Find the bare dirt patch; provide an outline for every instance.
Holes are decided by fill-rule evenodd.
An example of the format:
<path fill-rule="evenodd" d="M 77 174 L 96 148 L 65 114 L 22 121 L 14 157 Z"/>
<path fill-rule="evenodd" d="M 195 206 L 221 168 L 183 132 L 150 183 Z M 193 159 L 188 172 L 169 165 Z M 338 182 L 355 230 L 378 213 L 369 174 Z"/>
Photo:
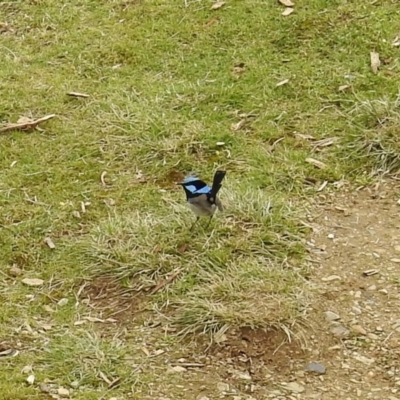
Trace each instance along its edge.
<path fill-rule="evenodd" d="M 117 281 L 108 277 L 98 277 L 86 283 L 81 294 L 81 298 L 89 305 L 100 313 L 102 318 L 112 318 L 117 322 L 126 324 L 134 321 L 140 317 L 145 310 L 146 301 L 144 293 L 125 288 Z"/>

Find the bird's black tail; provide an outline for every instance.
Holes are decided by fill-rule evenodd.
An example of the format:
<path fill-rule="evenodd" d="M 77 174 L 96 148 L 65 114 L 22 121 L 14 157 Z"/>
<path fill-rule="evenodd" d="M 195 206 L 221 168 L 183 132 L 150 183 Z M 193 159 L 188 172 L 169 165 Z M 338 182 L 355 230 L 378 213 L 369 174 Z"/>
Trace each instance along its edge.
<path fill-rule="evenodd" d="M 216 171 L 214 176 L 213 181 L 211 192 L 212 196 L 215 197 L 221 188 L 222 186 L 222 184 L 221 184 L 226 174 L 226 171 L 219 170 L 217 171 Z"/>

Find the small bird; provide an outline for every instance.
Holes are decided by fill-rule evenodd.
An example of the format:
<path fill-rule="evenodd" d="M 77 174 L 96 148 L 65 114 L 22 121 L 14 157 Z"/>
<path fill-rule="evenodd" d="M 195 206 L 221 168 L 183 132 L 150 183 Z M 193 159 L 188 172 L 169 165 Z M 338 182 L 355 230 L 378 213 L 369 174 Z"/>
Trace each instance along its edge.
<path fill-rule="evenodd" d="M 180 184 L 183 188 L 185 192 L 187 201 L 190 208 L 197 217 L 190 230 L 192 230 L 200 218 L 201 217 L 206 216 L 210 218 L 207 227 L 208 227 L 217 208 L 219 211 L 223 211 L 223 207 L 217 195 L 222 186 L 222 183 L 227 171 L 217 170 L 214 175 L 212 187 L 209 187 L 206 183 L 195 176 L 187 176 Z"/>

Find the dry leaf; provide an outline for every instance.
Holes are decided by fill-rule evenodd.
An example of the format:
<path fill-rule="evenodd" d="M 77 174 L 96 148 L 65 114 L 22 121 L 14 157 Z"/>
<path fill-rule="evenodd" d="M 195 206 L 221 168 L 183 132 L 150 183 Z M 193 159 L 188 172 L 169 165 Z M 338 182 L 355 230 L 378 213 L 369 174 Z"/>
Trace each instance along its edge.
<path fill-rule="evenodd" d="M 52 325 L 46 324 L 45 324 L 41 326 L 42 329 L 46 331 L 48 331 L 52 329 Z"/>
<path fill-rule="evenodd" d="M 0 132 L 7 132 L 13 130 L 29 130 L 35 128 L 39 123 L 44 122 L 56 116 L 54 115 L 56 114 L 51 114 L 36 120 L 33 120 L 29 118 L 25 117 L 20 117 L 16 124 L 10 123 L 6 124 L 5 126 L 0 128 Z"/>
<path fill-rule="evenodd" d="M 96 317 L 92 317 L 88 316 L 89 317 L 84 317 L 84 319 L 90 322 L 97 322 L 104 323 L 104 320 Z"/>
<path fill-rule="evenodd" d="M 318 168 L 323 169 L 327 168 L 327 165 L 324 163 L 318 160 L 311 158 L 307 158 L 305 161 L 317 167 Z"/>
<path fill-rule="evenodd" d="M 317 190 L 317 192 L 320 192 L 321 191 L 327 186 L 328 182 L 329 181 L 324 181 L 319 187 Z"/>
<path fill-rule="evenodd" d="M 44 281 L 44 280 L 36 278 L 24 278 L 23 280 L 22 278 L 22 283 L 23 283 L 28 286 L 39 286 L 43 285 Z"/>
<path fill-rule="evenodd" d="M 111 384 L 111 382 L 105 374 L 101 371 L 99 371 L 99 374 L 102 379 L 109 385 Z"/>
<path fill-rule="evenodd" d="M 52 307 L 48 305 L 44 305 L 43 308 L 46 312 L 51 313 L 55 312 L 55 311 Z"/>
<path fill-rule="evenodd" d="M 141 349 L 146 356 L 149 357 L 150 357 L 150 353 L 148 349 L 144 346 L 142 347 L 141 348 Z"/>
<path fill-rule="evenodd" d="M 238 131 L 243 128 L 246 123 L 246 119 L 243 119 L 241 120 L 237 123 L 232 124 L 231 126 L 231 130 L 234 131 Z"/>
<path fill-rule="evenodd" d="M 54 250 L 56 247 L 54 243 L 51 238 L 47 237 L 44 240 L 45 244 L 51 249 Z"/>
<path fill-rule="evenodd" d="M 375 52 L 371 52 L 370 54 L 371 64 L 371 68 L 373 72 L 374 73 L 376 74 L 377 73 L 379 68 L 381 64 L 379 56 L 379 53 Z"/>
<path fill-rule="evenodd" d="M 73 97 L 78 97 L 87 98 L 90 96 L 87 94 L 76 92 L 68 92 L 67 95 Z"/>
<path fill-rule="evenodd" d="M 204 27 L 210 27 L 219 22 L 219 19 L 218 18 L 214 18 L 212 19 L 205 24 Z"/>
<path fill-rule="evenodd" d="M 281 15 L 284 16 L 288 16 L 294 12 L 294 9 L 290 7 L 287 8 L 283 11 Z"/>
<path fill-rule="evenodd" d="M 245 72 L 245 63 L 236 63 L 233 68 L 233 72 L 235 75 L 239 75 Z"/>
<path fill-rule="evenodd" d="M 314 143 L 314 148 L 323 147 L 327 147 L 332 145 L 338 141 L 338 137 L 330 137 L 332 138 L 327 138 L 319 140 L 315 142 Z"/>
<path fill-rule="evenodd" d="M 87 321 L 83 320 L 79 320 L 74 322 L 74 326 L 79 326 L 87 323 Z"/>
<path fill-rule="evenodd" d="M 28 374 L 32 372 L 33 372 L 32 365 L 27 365 L 23 367 L 21 371 L 22 374 Z"/>
<path fill-rule="evenodd" d="M 289 81 L 289 79 L 284 79 L 286 80 L 283 80 L 276 84 L 276 87 L 279 87 L 284 85 L 288 83 Z"/>
<path fill-rule="evenodd" d="M 297 132 L 295 132 L 295 136 L 301 139 L 308 140 L 316 140 L 312 135 L 304 134 Z"/>
<path fill-rule="evenodd" d="M 103 186 L 105 186 L 108 184 L 105 181 L 105 177 L 107 173 L 107 171 L 103 171 L 101 174 L 101 175 L 100 179 Z"/>
<path fill-rule="evenodd" d="M 183 253 L 187 251 L 185 250 L 187 250 L 189 246 L 188 243 L 186 243 L 182 244 L 178 249 L 178 252 L 182 254 Z"/>
<path fill-rule="evenodd" d="M 279 2 L 283 5 L 287 7 L 293 7 L 294 5 L 294 3 L 290 0 L 279 0 Z"/>
<path fill-rule="evenodd" d="M 341 92 L 346 90 L 350 88 L 352 86 L 348 85 L 341 85 L 340 87 L 339 85 L 338 91 Z"/>
<path fill-rule="evenodd" d="M 17 124 L 32 124 L 32 123 L 34 120 L 28 117 L 22 116 L 21 115 L 17 121 Z"/>
<path fill-rule="evenodd" d="M 68 304 L 69 301 L 68 298 L 64 298 L 60 299 L 57 303 L 58 306 L 62 307 Z"/>
<path fill-rule="evenodd" d="M 400 45 L 400 36 L 398 36 L 393 40 L 392 45 L 392 46 L 397 47 L 399 47 Z"/>
<path fill-rule="evenodd" d="M 216 10 L 221 8 L 227 3 L 224 1 L 219 1 L 217 2 L 211 6 L 211 10 Z"/>

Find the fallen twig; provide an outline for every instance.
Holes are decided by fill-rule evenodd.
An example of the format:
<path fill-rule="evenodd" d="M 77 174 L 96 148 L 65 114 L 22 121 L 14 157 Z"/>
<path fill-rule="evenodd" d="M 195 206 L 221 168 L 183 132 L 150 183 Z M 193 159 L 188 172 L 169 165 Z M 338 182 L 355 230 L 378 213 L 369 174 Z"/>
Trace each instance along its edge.
<path fill-rule="evenodd" d="M 188 368 L 201 368 L 206 366 L 207 365 L 203 363 L 199 363 L 181 362 L 174 362 L 170 364 L 174 366 L 180 366 Z"/>
<path fill-rule="evenodd" d="M 179 269 L 175 272 L 169 277 L 155 286 L 155 288 L 149 293 L 152 295 L 158 292 L 159 291 L 174 280 L 182 271 L 182 269 Z"/>
<path fill-rule="evenodd" d="M 18 123 L 9 123 L 2 127 L 0 127 L 0 133 L 3 133 L 8 132 L 14 130 L 28 130 L 36 128 L 37 125 L 50 119 L 55 117 L 55 114 L 52 114 L 45 116 L 36 120 L 28 119 L 30 118 L 20 118 Z"/>
<path fill-rule="evenodd" d="M 68 92 L 67 94 L 68 96 L 75 97 L 88 98 L 89 96 L 88 94 L 76 92 Z"/>

